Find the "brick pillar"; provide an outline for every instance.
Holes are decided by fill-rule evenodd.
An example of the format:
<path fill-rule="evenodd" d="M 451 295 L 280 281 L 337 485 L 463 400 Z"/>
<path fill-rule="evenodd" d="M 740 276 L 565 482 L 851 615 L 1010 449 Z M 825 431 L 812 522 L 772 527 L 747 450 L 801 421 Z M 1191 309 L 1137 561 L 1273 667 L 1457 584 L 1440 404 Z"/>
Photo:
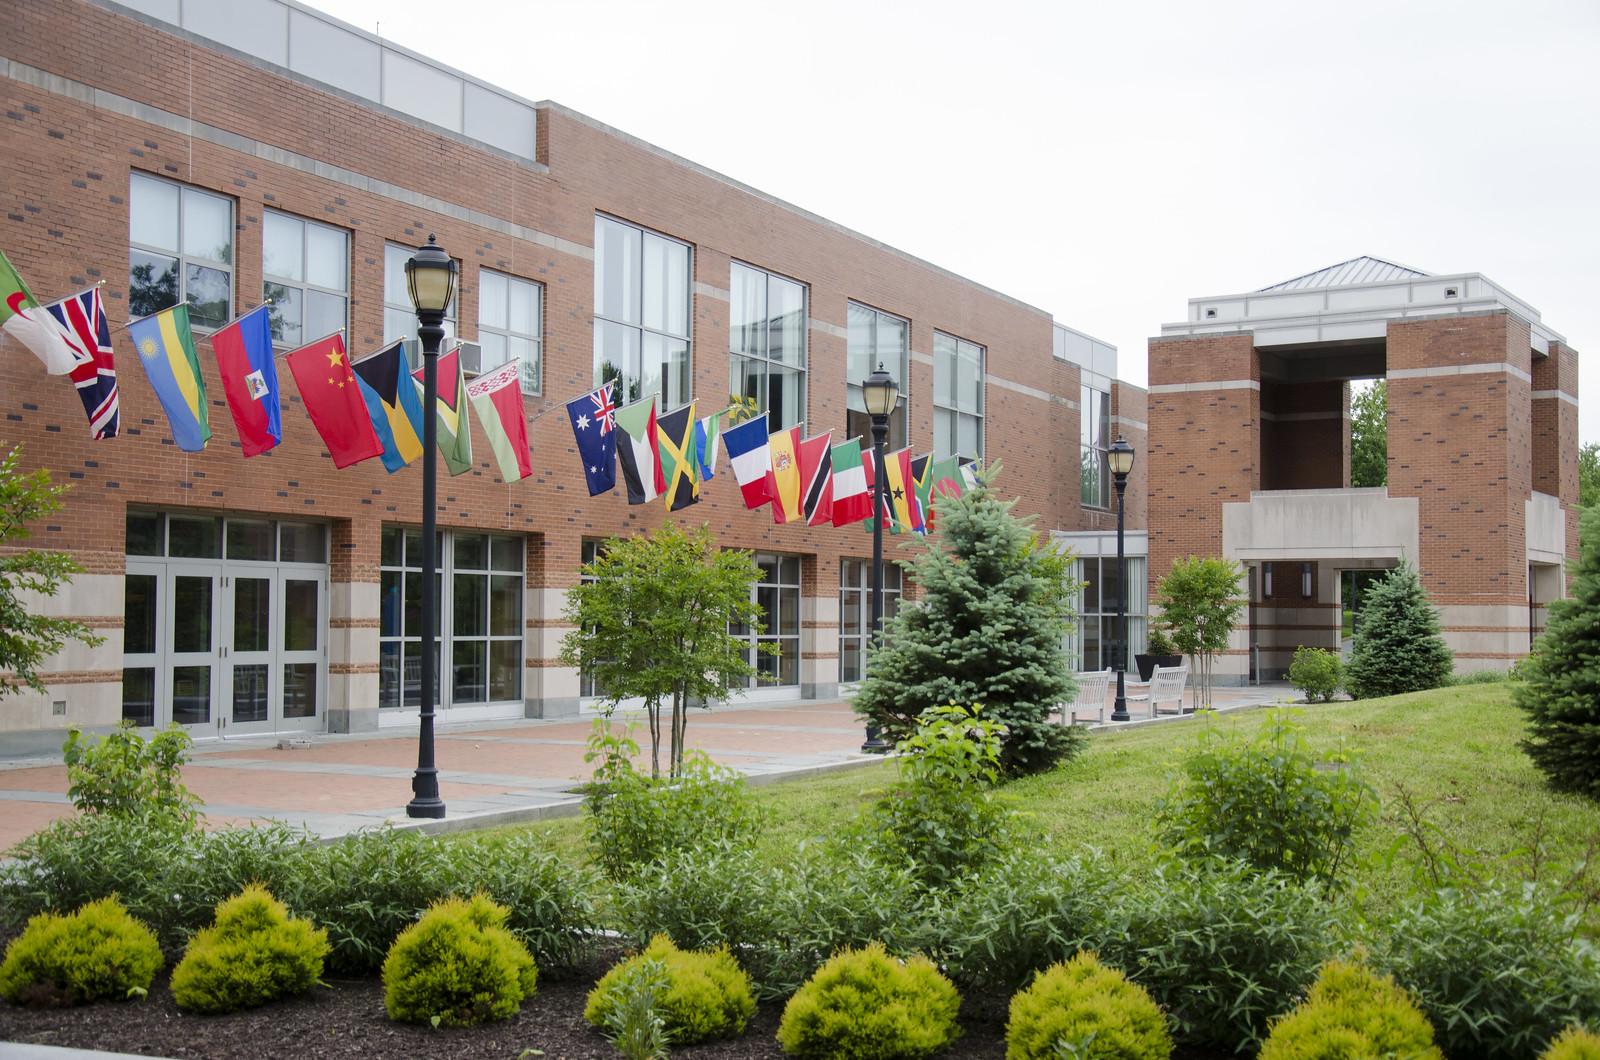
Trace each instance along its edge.
<path fill-rule="evenodd" d="M 378 518 L 336 520 L 330 527 L 328 698 L 327 722 L 328 732 L 374 732 L 379 726 L 380 552 L 382 526 Z"/>
<path fill-rule="evenodd" d="M 561 664 L 559 657 L 562 641 L 573 628 L 564 616 L 568 589 L 578 583 L 581 560 L 581 538 L 571 534 L 530 535 L 527 539 L 525 617 L 525 715 L 530 718 L 573 717 L 580 709 L 579 669 Z"/>
<path fill-rule="evenodd" d="M 1419 498 L 1419 555 L 1412 558 L 1436 607 L 1460 670 L 1504 668 L 1527 651 L 1529 626 L 1525 510 L 1532 486 L 1533 463 L 1529 439 L 1532 423 L 1530 332 L 1527 323 L 1503 311 L 1390 323 L 1387 333 L 1389 495 Z"/>
<path fill-rule="evenodd" d="M 1532 489 L 1558 498 L 1566 517 L 1566 554 L 1574 562 L 1578 555 L 1578 400 L 1578 352 L 1560 342 L 1551 342 L 1548 356 L 1533 359 L 1532 434 Z"/>
<path fill-rule="evenodd" d="M 832 699 L 837 697 L 840 677 L 839 641 L 840 620 L 839 591 L 839 558 L 835 555 L 807 555 L 802 557 L 801 642 L 801 694 L 804 699 Z"/>

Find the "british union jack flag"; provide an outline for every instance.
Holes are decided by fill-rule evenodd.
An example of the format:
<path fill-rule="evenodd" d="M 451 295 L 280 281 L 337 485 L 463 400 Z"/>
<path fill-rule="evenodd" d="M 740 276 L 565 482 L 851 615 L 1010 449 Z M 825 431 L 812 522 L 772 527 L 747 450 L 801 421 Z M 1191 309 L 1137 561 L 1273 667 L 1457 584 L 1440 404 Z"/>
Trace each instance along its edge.
<path fill-rule="evenodd" d="M 98 440 L 117 436 L 119 426 L 119 399 L 110 328 L 105 314 L 99 286 L 97 286 L 44 307 L 73 353 L 75 363 L 69 374 L 83 404 L 93 437 Z"/>

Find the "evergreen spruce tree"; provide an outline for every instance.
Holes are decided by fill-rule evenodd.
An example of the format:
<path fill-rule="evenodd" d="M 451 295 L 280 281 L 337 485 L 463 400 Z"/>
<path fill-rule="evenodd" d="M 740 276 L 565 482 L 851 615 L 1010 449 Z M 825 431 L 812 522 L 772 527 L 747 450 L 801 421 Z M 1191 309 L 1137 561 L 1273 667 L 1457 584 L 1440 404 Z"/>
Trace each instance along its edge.
<path fill-rule="evenodd" d="M 1359 618 L 1351 659 L 1345 671 L 1345 688 L 1355 699 L 1372 698 L 1440 687 L 1450 675 L 1454 659 L 1441 634 L 1437 611 L 1431 606 L 1414 567 L 1404 561 L 1368 589 Z"/>
<path fill-rule="evenodd" d="M 1015 501 L 1000 501 L 990 487 L 998 466 L 985 473 L 981 484 L 958 497 L 942 496 L 935 501 L 937 531 L 917 557 L 905 564 L 922 595 L 904 606 L 886 627 L 885 643 L 870 655 L 866 676 L 853 704 L 858 714 L 881 727 L 892 741 L 911 735 L 922 711 L 941 705 L 983 706 L 984 717 L 1007 725 L 1000 764 L 1009 774 L 1043 771 L 1075 752 L 1085 738 L 1081 729 L 1052 722 L 1051 713 L 1073 693 L 1074 685 L 1063 643 L 1070 612 L 1069 562 L 1065 556 L 1037 541 L 1029 523 L 1010 514 Z"/>
<path fill-rule="evenodd" d="M 1529 735 L 1522 746 L 1555 787 L 1600 799 L 1600 505 L 1587 509 L 1582 518 L 1582 550 L 1567 599 L 1551 603 L 1546 630 L 1537 641 L 1532 656 L 1518 668 L 1525 679 L 1516 686 L 1515 703 L 1530 715 Z"/>

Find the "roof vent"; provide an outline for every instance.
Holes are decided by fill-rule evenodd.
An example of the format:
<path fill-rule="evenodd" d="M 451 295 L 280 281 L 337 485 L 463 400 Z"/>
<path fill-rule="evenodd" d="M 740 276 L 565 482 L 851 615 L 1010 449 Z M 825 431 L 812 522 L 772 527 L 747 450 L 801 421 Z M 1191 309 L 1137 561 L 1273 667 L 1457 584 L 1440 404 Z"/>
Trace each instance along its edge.
<path fill-rule="evenodd" d="M 1205 317 L 1208 319 L 1213 319 L 1217 317 L 1217 309 L 1213 307 L 1209 307 L 1205 309 Z"/>
<path fill-rule="evenodd" d="M 1454 298 L 1458 297 L 1458 287 L 1446 287 L 1444 293 L 1444 298 Z"/>

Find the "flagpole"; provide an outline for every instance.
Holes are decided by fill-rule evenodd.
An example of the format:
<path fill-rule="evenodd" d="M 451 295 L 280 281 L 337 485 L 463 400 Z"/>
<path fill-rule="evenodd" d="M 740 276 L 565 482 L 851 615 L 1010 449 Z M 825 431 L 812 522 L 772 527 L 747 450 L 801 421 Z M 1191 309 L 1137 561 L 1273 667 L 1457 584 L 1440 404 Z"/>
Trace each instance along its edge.
<path fill-rule="evenodd" d="M 334 331 L 326 334 L 301 345 L 292 350 L 288 350 L 280 354 L 275 354 L 275 359 L 281 359 L 299 351 L 313 346 L 337 335 L 343 335 L 347 333 L 347 328 L 341 327 Z"/>

